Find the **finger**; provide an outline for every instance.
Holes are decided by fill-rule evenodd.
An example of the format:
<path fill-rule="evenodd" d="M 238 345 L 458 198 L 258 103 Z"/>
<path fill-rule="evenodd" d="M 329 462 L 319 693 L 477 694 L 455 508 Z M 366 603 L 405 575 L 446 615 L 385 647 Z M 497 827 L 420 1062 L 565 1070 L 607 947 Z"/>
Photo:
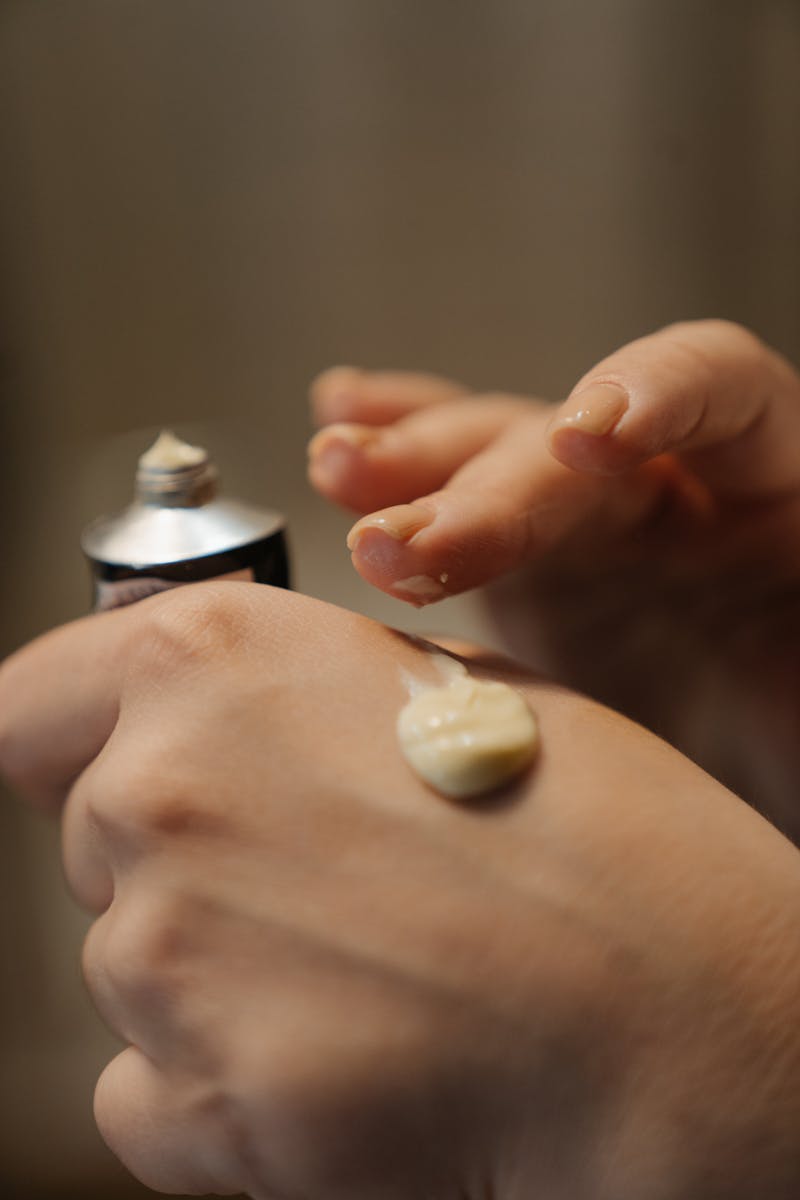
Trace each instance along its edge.
<path fill-rule="evenodd" d="M 549 432 L 549 445 L 557 460 L 578 471 L 615 472 L 627 470 L 666 452 L 678 453 L 698 476 L 716 492 L 733 495 L 774 494 L 800 486 L 800 378 L 787 361 L 747 330 L 726 321 L 701 321 L 671 326 L 651 336 L 635 341 L 599 363 L 578 385 L 554 417 Z"/>
<path fill-rule="evenodd" d="M 92 765 L 71 790 L 64 806 L 61 826 L 63 866 L 68 886 L 79 904 L 90 912 L 103 913 L 112 902 L 114 895 L 114 876 L 103 832 L 94 817 L 92 800 L 93 788 L 86 785 L 86 778 L 96 769 Z"/>
<path fill-rule="evenodd" d="M 119 899 L 91 924 L 84 941 L 81 960 L 83 978 L 94 1006 L 108 1029 L 124 1042 L 136 1045 L 151 1058 L 155 1058 L 158 1050 L 163 1050 L 163 1038 L 173 1035 L 175 1022 L 166 1019 L 163 1005 L 159 1005 L 161 1026 L 165 1028 L 159 1044 L 155 1043 L 151 1030 L 144 1027 L 141 1009 L 152 1005 L 152 996 L 144 995 L 142 964 L 137 959 L 137 949 L 124 934 L 124 919 L 120 921 L 120 909 L 125 907 Z"/>
<path fill-rule="evenodd" d="M 44 807 L 60 804 L 74 778 L 92 761 L 110 735 L 117 720 L 124 657 L 133 623 L 127 609 L 85 618 L 48 633 L 12 656 L 0 668 L 0 773 L 30 799 Z"/>
<path fill-rule="evenodd" d="M 208 1075 L 220 1069 L 220 1041 L 208 1038 L 205 1020 L 208 1009 L 193 1002 L 199 989 L 207 993 L 209 985 L 201 964 L 207 961 L 206 940 L 209 924 L 218 921 L 213 906 L 193 899 L 190 893 L 138 873 L 121 884 L 112 905 L 93 923 L 83 943 L 82 964 L 84 979 L 93 1002 L 106 1025 L 123 1041 L 137 1045 L 149 1058 L 172 1069 L 201 1070 Z"/>
<path fill-rule="evenodd" d="M 111 1061 L 98 1080 L 94 1102 L 95 1118 L 102 1137 L 133 1175 L 153 1190 L 169 1194 L 203 1195 L 207 1194 L 230 1195 L 250 1189 L 226 1130 L 224 1099 L 211 1088 L 182 1079 L 178 1082 L 171 1079 L 137 1048 L 132 1045 Z"/>
<path fill-rule="evenodd" d="M 384 428 L 336 424 L 323 429 L 309 444 L 309 479 L 318 491 L 338 504 L 359 512 L 407 502 L 443 486 L 454 472 L 489 443 L 513 419 L 532 407 L 532 402 L 504 396 L 456 400 L 419 409 Z"/>
<path fill-rule="evenodd" d="M 153 696 L 158 690 L 158 678 L 147 668 L 136 684 L 131 680 L 131 704 L 126 693 L 121 716 L 103 748 L 70 788 L 62 814 L 62 852 L 66 880 L 79 903 L 93 913 L 103 913 L 113 901 L 120 885 L 154 854 L 163 856 L 173 846 L 191 840 L 193 861 L 197 861 L 203 844 L 218 852 L 228 829 L 228 816 L 213 788 L 203 800 L 196 789 L 186 788 L 186 763 L 164 732 L 164 716 Z M 147 720 L 135 696 L 140 685 L 152 719 Z M 176 693 L 167 707 L 177 722 L 181 699 Z M 174 662 L 169 672 L 173 680 L 180 675 Z M 196 639 L 192 639 L 192 654 L 197 650 Z M 185 700 L 187 692 L 178 684 Z"/>
<path fill-rule="evenodd" d="M 370 425 L 384 425 L 419 408 L 451 400 L 468 393 L 468 389 L 462 385 L 433 374 L 396 371 L 366 371 L 351 367 L 340 366 L 326 370 L 313 381 L 310 390 L 312 416 L 316 425 L 322 426 L 336 422 L 352 422 Z"/>
<path fill-rule="evenodd" d="M 512 423 L 488 448 L 468 461 L 442 490 L 406 505 L 369 514 L 352 528 L 348 543 L 356 569 L 370 583 L 419 607 L 481 584 L 550 549 L 587 520 L 614 533 L 640 520 L 664 487 L 660 467 L 647 468 L 612 480 L 567 470 L 549 454 L 543 436 L 548 414 L 542 410 Z"/>

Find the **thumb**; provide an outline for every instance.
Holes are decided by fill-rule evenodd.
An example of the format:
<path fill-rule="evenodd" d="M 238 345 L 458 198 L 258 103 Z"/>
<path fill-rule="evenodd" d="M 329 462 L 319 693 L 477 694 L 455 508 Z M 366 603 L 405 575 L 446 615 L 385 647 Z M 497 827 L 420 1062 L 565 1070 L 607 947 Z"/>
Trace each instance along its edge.
<path fill-rule="evenodd" d="M 553 417 L 548 430 L 548 447 L 557 460 L 576 471 L 609 474 L 628 470 L 667 452 L 677 455 L 714 493 L 732 495 L 771 495 L 800 486 L 800 377 L 786 360 L 744 328 L 718 319 L 674 325 L 626 346 L 598 364 L 579 383 Z"/>

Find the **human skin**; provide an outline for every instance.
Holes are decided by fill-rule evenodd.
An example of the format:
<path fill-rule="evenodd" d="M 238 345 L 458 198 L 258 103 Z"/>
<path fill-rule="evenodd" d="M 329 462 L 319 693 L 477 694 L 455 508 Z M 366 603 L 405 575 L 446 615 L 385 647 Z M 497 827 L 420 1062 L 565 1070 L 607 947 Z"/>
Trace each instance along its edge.
<path fill-rule="evenodd" d="M 83 955 L 87 984 L 102 1016 L 127 1045 L 98 1081 L 95 1116 L 108 1143 L 143 1182 L 165 1192 L 248 1194 L 260 1200 L 592 1200 L 795 1200 L 800 1191 L 800 861 L 797 850 L 756 813 L 657 737 L 597 704 L 505 664 L 471 658 L 470 670 L 506 680 L 523 692 L 541 723 L 541 758 L 515 786 L 482 802 L 454 805 L 429 790 L 406 768 L 393 731 L 409 676 L 438 681 L 436 664 L 419 644 L 361 617 L 300 596 L 256 585 L 223 583 L 190 586 L 55 630 L 0 667 L 0 768 L 31 802 L 62 816 L 66 876 L 78 900 L 97 915 Z"/>
<path fill-rule="evenodd" d="M 797 779 L 800 775 L 800 555 L 800 377 L 787 361 L 745 329 L 721 320 L 678 324 L 625 346 L 589 370 L 561 405 L 501 394 L 480 397 L 437 377 L 339 368 L 323 373 L 311 388 L 315 418 L 324 427 L 310 445 L 310 479 L 325 496 L 363 515 L 348 539 L 355 567 L 368 582 L 416 605 L 490 583 L 489 601 L 513 656 L 626 713 L 665 737 L 762 811 L 792 837 L 800 837 Z"/>

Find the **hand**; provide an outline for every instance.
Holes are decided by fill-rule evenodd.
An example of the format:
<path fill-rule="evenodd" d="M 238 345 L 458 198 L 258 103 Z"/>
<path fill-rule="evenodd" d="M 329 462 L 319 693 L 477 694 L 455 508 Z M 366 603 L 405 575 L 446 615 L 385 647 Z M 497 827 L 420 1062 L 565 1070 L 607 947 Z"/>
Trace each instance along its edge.
<path fill-rule="evenodd" d="M 355 567 L 371 584 L 419 605 L 507 576 L 492 588 L 491 599 L 514 655 L 644 722 L 759 807 L 786 831 L 800 836 L 796 781 L 800 773 L 800 442 L 800 379 L 787 362 L 748 332 L 722 321 L 677 325 L 631 344 L 591 369 L 561 407 L 502 395 L 478 398 L 432 377 L 333 370 L 320 377 L 312 390 L 316 416 L 324 428 L 311 444 L 310 477 L 322 494 L 367 516 L 356 524 L 349 539 Z"/>
<path fill-rule="evenodd" d="M 436 680 L 436 669 L 420 646 L 365 619 L 295 595 L 245 583 L 191 586 L 57 630 L 10 659 L 0 671 L 0 767 L 32 800 L 63 813 L 65 868 L 75 895 L 98 915 L 85 949 L 85 976 L 100 1012 L 128 1046 L 106 1069 L 96 1091 L 96 1120 L 112 1148 L 146 1184 L 160 1190 L 316 1200 L 531 1200 L 713 1200 L 794 1200 L 800 1190 L 800 871 L 797 852 L 773 828 L 664 743 L 591 702 L 496 665 L 529 698 L 542 727 L 542 759 L 517 787 L 476 808 L 447 803 L 412 777 L 395 743 L 394 722 L 406 695 L 404 673 Z"/>

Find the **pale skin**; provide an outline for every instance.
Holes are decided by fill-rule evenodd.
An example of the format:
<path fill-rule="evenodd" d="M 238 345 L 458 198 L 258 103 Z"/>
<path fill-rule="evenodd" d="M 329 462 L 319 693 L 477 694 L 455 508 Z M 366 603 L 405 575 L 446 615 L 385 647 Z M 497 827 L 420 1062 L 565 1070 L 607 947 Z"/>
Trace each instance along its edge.
<path fill-rule="evenodd" d="M 362 617 L 299 596 L 243 583 L 186 587 L 46 634 L 0 667 L 0 769 L 31 802 L 62 815 L 66 877 L 78 900 L 97 916 L 83 955 L 86 982 L 102 1016 L 127 1045 L 98 1081 L 95 1116 L 111 1147 L 148 1186 L 172 1193 L 246 1193 L 261 1200 L 792 1200 L 800 1193 L 800 870 L 797 850 L 768 822 L 665 742 L 607 708 L 508 663 L 469 658 L 470 670 L 506 680 L 523 692 L 540 721 L 543 753 L 514 788 L 473 806 L 444 801 L 415 778 L 400 755 L 393 729 L 409 675 L 438 680 L 426 649 Z M 420 385 L 419 416 L 434 417 L 430 381 L 393 378 L 390 389 L 371 388 L 366 407 L 378 421 L 405 421 L 409 396 L 398 384 Z"/>
<path fill-rule="evenodd" d="M 307 598 L 247 584 L 221 583 L 183 589 L 52 632 L 11 658 L 0 671 L 0 764 L 21 793 L 63 815 L 65 871 L 75 896 L 97 916 L 83 955 L 86 981 L 102 1016 L 128 1045 L 97 1084 L 96 1118 L 108 1143 L 143 1182 L 165 1192 L 245 1193 L 264 1200 L 581 1200 L 751 1200 L 755 1194 L 788 1200 L 800 1190 L 800 878 L 796 850 L 762 818 L 654 735 L 588 700 L 502 664 L 472 665 L 520 687 L 540 720 L 543 749 L 539 764 L 508 793 L 473 807 L 446 802 L 416 780 L 401 757 L 393 731 L 408 675 L 438 680 L 426 650 L 377 624 Z"/>
<path fill-rule="evenodd" d="M 592 368 L 561 405 L 502 394 L 482 396 L 438 377 L 336 368 L 321 375 L 311 391 L 315 418 L 323 428 L 310 445 L 310 479 L 325 496 L 363 515 L 349 537 L 354 567 L 373 585 L 417 605 L 484 584 L 513 655 L 645 723 L 761 809 L 790 836 L 800 837 L 797 785 L 800 759 L 800 377 L 787 361 L 745 329 L 722 320 L 676 324 L 622 348 Z"/>

